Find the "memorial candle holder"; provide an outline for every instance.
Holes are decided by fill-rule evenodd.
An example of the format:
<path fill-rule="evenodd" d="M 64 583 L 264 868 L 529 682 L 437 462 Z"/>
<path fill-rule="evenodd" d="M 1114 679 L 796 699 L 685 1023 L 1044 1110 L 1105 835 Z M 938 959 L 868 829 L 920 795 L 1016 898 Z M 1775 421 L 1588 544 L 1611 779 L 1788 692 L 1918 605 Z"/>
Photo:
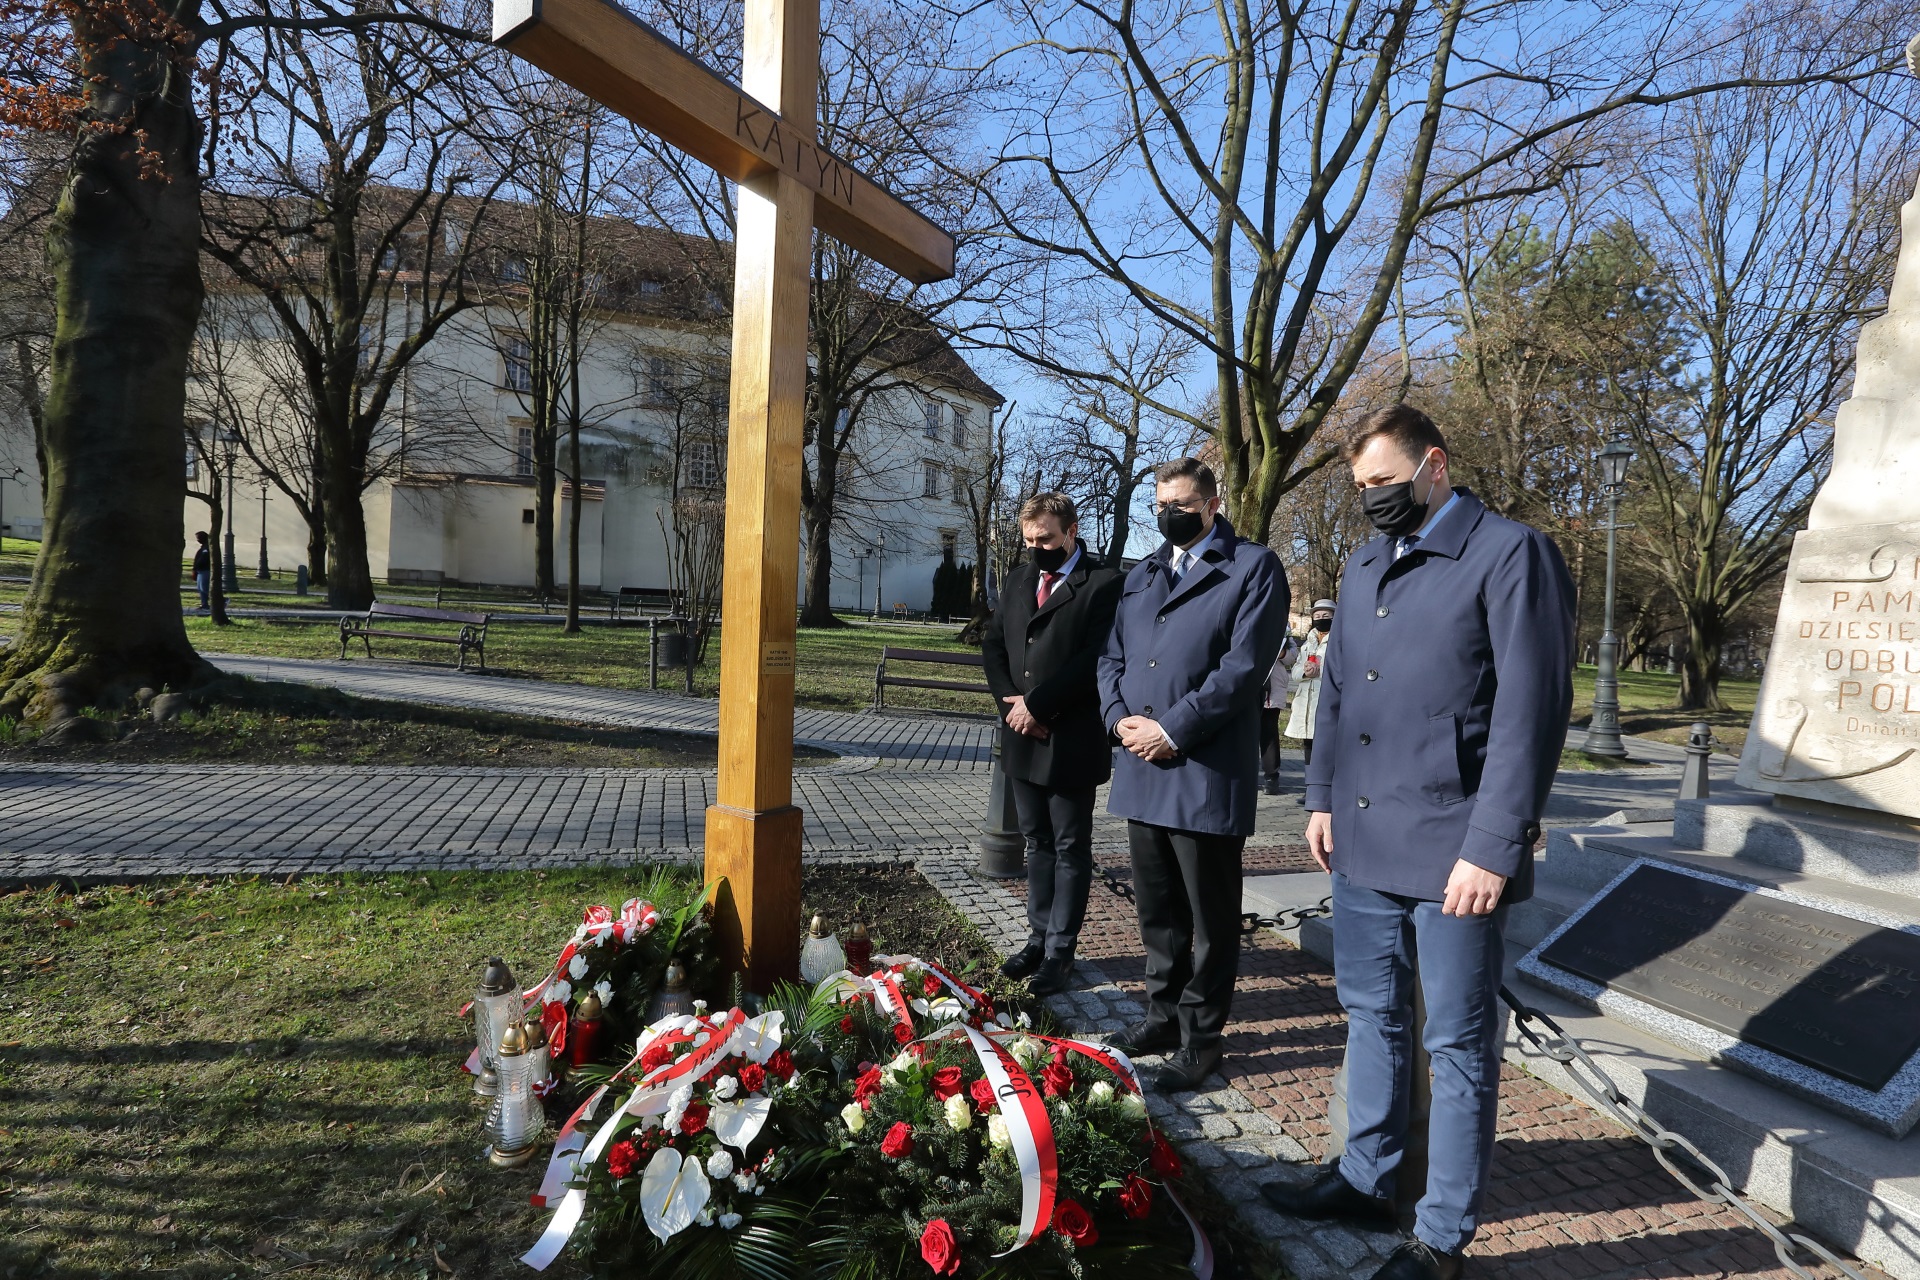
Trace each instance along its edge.
<path fill-rule="evenodd" d="M 508 1027 L 518 1022 L 524 1010 L 524 999 L 518 983 L 502 958 L 492 956 L 483 971 L 475 992 L 472 1004 L 473 1029 L 481 1070 L 476 1074 L 474 1088 L 478 1095 L 491 1097 L 497 1094 L 499 1045 Z"/>

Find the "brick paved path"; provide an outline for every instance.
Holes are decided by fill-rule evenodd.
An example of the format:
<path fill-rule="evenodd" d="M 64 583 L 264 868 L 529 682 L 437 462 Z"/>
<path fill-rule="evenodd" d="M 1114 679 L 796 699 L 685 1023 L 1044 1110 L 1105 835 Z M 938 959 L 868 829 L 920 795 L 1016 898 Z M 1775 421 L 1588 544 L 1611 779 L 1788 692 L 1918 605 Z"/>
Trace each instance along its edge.
<path fill-rule="evenodd" d="M 1610 1120 L 1510 1064 L 1504 1069 L 1497 1148 L 1485 1223 L 1468 1253 L 1473 1280 L 1792 1280 L 1763 1238 L 1730 1211 L 1694 1198 L 1658 1166 L 1648 1149 Z M 1329 965 L 1270 933 L 1261 933 L 1243 951 L 1222 1087 L 1155 1107 L 1158 1120 L 1238 1211 L 1251 1234 L 1271 1243 L 1298 1280 L 1371 1277 L 1395 1236 L 1288 1219 L 1271 1211 L 1257 1195 L 1258 1183 L 1305 1172 L 1296 1165 L 1325 1156 L 1330 1135 L 1326 1111 L 1344 1046 L 1344 1027 Z M 1081 938 L 1083 989 L 1054 1007 L 1079 1024 L 1107 1029 L 1139 1016 L 1143 959 L 1131 904 L 1096 882 Z M 1025 940 L 1018 886 L 979 881 L 961 867 L 928 860 L 920 865 L 948 896 L 1005 946 Z M 1305 870 L 1310 866 L 1303 845 L 1282 845 L 1250 850 L 1249 872 Z M 1855 1262 L 1864 1276 L 1884 1280 L 1882 1273 Z M 1118 864 L 1124 855 L 1102 853 L 1102 865 Z"/>

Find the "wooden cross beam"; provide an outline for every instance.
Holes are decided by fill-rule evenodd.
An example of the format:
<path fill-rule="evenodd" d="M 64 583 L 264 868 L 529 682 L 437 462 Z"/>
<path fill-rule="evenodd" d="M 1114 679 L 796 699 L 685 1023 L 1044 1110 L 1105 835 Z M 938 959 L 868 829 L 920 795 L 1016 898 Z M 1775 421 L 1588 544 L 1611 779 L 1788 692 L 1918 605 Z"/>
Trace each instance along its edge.
<path fill-rule="evenodd" d="M 811 233 L 816 226 L 919 283 L 951 277 L 955 247 L 949 234 L 818 145 L 816 122 L 820 0 L 747 0 L 742 87 L 733 86 L 606 0 L 494 0 L 494 41 L 735 180 L 738 194 L 727 482 L 717 803 L 706 814 L 706 876 L 726 881 L 716 914 L 716 928 L 727 958 L 745 972 L 749 989 L 764 994 L 774 981 L 798 976 L 802 811 L 792 803 L 792 743 L 800 482 L 807 371 Z"/>

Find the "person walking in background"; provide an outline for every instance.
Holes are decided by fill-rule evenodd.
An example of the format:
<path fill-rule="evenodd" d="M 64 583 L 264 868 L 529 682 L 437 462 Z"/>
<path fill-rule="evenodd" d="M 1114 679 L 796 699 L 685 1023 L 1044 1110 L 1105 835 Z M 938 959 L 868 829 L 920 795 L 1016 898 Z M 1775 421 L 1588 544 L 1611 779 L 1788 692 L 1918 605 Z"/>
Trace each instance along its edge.
<path fill-rule="evenodd" d="M 1291 671 L 1297 659 L 1300 646 L 1290 632 L 1284 636 L 1281 648 L 1269 673 L 1264 691 L 1260 727 L 1261 768 L 1264 788 L 1268 796 L 1280 795 L 1279 771 L 1280 765 L 1279 718 L 1287 703 L 1291 681 Z"/>
<path fill-rule="evenodd" d="M 1412 1237 L 1393 1252 L 1373 1280 L 1454 1280 L 1476 1229 L 1493 1153 L 1504 1017 L 1498 994 L 1504 959 L 1502 933 L 1507 907 L 1530 896 L 1540 816 L 1560 758 L 1570 705 L 1574 586 L 1557 548 L 1539 531 L 1491 513 L 1471 492 L 1451 488 L 1445 439 L 1425 414 L 1403 405 L 1371 414 L 1360 422 L 1345 447 L 1363 509 L 1379 533 L 1347 562 L 1339 592 L 1350 608 L 1323 653 L 1314 757 L 1307 770 L 1308 846 L 1319 866 L 1331 870 L 1336 990 L 1347 1017 L 1347 1143 L 1342 1158 L 1303 1185 L 1269 1184 L 1261 1192 L 1274 1207 L 1297 1218 L 1392 1221 L 1395 1182 L 1407 1139 L 1414 981 L 1425 1000 L 1424 1043 L 1432 1062 L 1427 1177 Z"/>
<path fill-rule="evenodd" d="M 1125 749 L 1117 758 L 1108 810 L 1129 820 L 1129 847 L 1141 936 L 1147 959 L 1147 1017 L 1108 1040 L 1129 1053 L 1176 1052 L 1148 1080 L 1162 1092 L 1195 1089 L 1217 1066 L 1237 972 L 1243 846 L 1255 822 L 1261 693 L 1285 633 L 1290 596 L 1284 571 L 1271 549 L 1239 537 L 1223 516 L 1212 469 L 1196 458 L 1182 458 L 1157 468 L 1155 514 L 1165 542 L 1128 574 L 1110 639 L 1097 667 L 1103 722 Z"/>
<path fill-rule="evenodd" d="M 990 617 L 982 646 L 986 678 L 998 701 L 1003 721 L 1000 755 L 1027 848 L 1029 942 L 1001 966 L 1008 978 L 1030 978 L 1033 994 L 1043 996 L 1067 990 L 1093 868 L 1091 841 L 1096 787 L 1110 778 L 1113 753 L 1100 713 L 1094 670 L 1110 631 L 1122 584 L 1119 572 L 1095 563 L 1078 537 L 1076 507 L 1064 493 L 1041 493 L 1025 501 L 1018 518 L 1029 559 L 1008 574 L 1000 606 Z"/>
<path fill-rule="evenodd" d="M 203 531 L 196 533 L 197 546 L 192 563 L 192 571 L 199 598 L 199 610 L 205 613 L 209 608 L 209 595 L 211 575 L 211 553 L 208 534 Z"/>
<path fill-rule="evenodd" d="M 1300 646 L 1292 674 L 1292 704 L 1286 729 L 1286 736 L 1303 741 L 1306 762 L 1311 763 L 1323 657 L 1335 612 L 1335 601 L 1328 599 L 1314 601 L 1308 634 Z"/>

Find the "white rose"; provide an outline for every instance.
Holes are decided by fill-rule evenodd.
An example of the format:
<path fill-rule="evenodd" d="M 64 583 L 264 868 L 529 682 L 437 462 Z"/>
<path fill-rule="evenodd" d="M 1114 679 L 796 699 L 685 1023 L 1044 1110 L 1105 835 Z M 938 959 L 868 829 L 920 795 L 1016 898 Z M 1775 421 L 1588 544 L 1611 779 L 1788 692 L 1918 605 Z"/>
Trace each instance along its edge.
<path fill-rule="evenodd" d="M 864 1129 L 866 1122 L 864 1110 L 856 1103 L 849 1103 L 841 1109 L 841 1118 L 851 1134 L 858 1134 Z"/>
<path fill-rule="evenodd" d="M 568 975 L 573 981 L 578 981 L 584 978 L 588 971 L 588 966 L 584 956 L 576 952 L 570 960 L 568 967 Z"/>
<path fill-rule="evenodd" d="M 1088 1089 L 1088 1100 L 1093 1103 L 1105 1103 L 1111 1100 L 1114 1096 L 1115 1091 L 1111 1083 L 1103 1080 L 1097 1082 Z"/>
<path fill-rule="evenodd" d="M 989 1117 L 987 1123 L 988 1139 L 991 1146 L 997 1149 L 1007 1148 L 1011 1141 L 1009 1130 L 1002 1115 L 995 1113 Z"/>
<path fill-rule="evenodd" d="M 725 1100 L 733 1097 L 739 1092 L 739 1080 L 733 1075 L 724 1075 L 717 1080 L 711 1090 L 713 1097 Z"/>
<path fill-rule="evenodd" d="M 956 1094 L 945 1100 L 945 1117 L 950 1127 L 958 1131 L 970 1128 L 973 1122 L 972 1108 L 964 1095 Z"/>
<path fill-rule="evenodd" d="M 720 1227 L 727 1230 L 731 1230 L 737 1228 L 743 1220 L 740 1214 L 731 1212 L 721 1213 L 718 1219 Z"/>
<path fill-rule="evenodd" d="M 1130 1091 L 1122 1100 L 1122 1109 L 1129 1115 L 1137 1118 L 1146 1116 L 1147 1111 L 1147 1105 L 1142 1095 Z"/>
<path fill-rule="evenodd" d="M 706 1170 L 711 1178 L 718 1180 L 730 1177 L 734 1170 L 734 1163 L 731 1153 L 724 1147 L 713 1153 L 706 1162 Z"/>

